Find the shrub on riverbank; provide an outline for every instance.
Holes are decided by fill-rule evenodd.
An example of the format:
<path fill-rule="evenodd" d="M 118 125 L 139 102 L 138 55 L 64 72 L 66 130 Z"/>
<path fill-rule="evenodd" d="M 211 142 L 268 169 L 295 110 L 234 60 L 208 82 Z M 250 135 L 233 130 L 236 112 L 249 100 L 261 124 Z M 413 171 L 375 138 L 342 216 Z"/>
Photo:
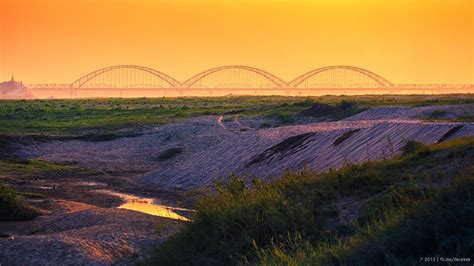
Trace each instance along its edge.
<path fill-rule="evenodd" d="M 28 203 L 21 195 L 11 188 L 0 182 L 0 221 L 7 221 L 28 220 L 32 219 L 40 213 L 36 209 L 32 208 Z"/>

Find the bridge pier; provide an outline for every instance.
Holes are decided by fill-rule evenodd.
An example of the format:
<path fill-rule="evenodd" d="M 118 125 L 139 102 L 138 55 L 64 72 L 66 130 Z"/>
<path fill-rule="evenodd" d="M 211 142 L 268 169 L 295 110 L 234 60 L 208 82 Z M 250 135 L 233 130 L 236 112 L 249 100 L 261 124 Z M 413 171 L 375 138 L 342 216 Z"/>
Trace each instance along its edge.
<path fill-rule="evenodd" d="M 72 88 L 70 88 L 69 92 L 71 100 L 72 99 L 76 98 L 75 97 L 74 93 L 75 95 L 75 90 Z"/>

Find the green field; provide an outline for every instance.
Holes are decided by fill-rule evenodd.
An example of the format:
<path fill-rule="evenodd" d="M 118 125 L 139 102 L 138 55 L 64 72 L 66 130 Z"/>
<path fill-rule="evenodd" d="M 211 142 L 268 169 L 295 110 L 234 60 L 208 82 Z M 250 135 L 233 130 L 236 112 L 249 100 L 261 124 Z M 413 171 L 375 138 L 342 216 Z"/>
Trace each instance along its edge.
<path fill-rule="evenodd" d="M 474 103 L 474 95 L 440 95 L 438 96 L 346 96 L 300 97 L 290 97 L 270 96 L 266 97 L 234 96 L 211 98 L 166 98 L 112 99 L 49 100 L 0 100 L 0 134 L 17 135 L 39 135 L 76 136 L 90 134 L 106 134 L 110 133 L 131 134 L 130 131 L 136 132 L 151 125 L 165 124 L 196 116 L 224 114 L 232 110 L 242 116 L 261 116 L 271 118 L 286 124 L 294 122 L 294 115 L 316 103 L 323 103 L 333 105 L 343 102 L 351 102 L 356 104 L 357 109 L 352 111 L 362 110 L 367 107 L 385 105 L 395 105 L 418 106 L 438 104 L 453 104 Z"/>

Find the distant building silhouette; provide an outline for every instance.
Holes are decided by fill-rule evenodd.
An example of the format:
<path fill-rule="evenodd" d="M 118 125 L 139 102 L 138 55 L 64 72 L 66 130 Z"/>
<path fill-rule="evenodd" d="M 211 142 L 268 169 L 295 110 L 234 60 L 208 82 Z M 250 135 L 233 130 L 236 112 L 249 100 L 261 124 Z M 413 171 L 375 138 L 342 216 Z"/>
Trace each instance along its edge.
<path fill-rule="evenodd" d="M 25 98 L 34 98 L 31 94 L 23 84 L 22 81 L 18 82 L 14 80 L 14 76 L 13 74 L 10 81 L 1 82 L 0 85 L 0 98 L 10 98 L 8 99 L 20 98 L 24 99 Z"/>

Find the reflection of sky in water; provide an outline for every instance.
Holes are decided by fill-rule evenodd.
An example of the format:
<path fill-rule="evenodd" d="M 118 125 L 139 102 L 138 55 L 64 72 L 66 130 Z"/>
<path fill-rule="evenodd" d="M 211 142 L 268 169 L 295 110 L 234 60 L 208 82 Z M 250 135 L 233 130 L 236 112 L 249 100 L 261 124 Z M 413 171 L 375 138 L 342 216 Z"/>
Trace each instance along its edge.
<path fill-rule="evenodd" d="M 167 208 L 164 206 L 158 205 L 151 203 L 135 201 L 131 201 L 124 204 L 117 208 L 132 210 L 141 212 L 146 213 L 152 215 L 163 217 L 180 220 L 185 221 L 190 221 L 189 219 L 176 213 L 171 209 Z"/>
<path fill-rule="evenodd" d="M 102 193 L 119 197 L 123 199 L 126 202 L 117 208 L 126 209 L 140 212 L 152 215 L 157 216 L 184 221 L 191 221 L 185 217 L 180 215 L 173 211 L 174 209 L 178 210 L 187 211 L 194 211 L 190 210 L 178 208 L 174 208 L 156 204 L 153 199 L 147 198 L 142 198 L 127 194 L 121 193 L 116 192 L 108 190 L 96 190 L 96 192 Z"/>

